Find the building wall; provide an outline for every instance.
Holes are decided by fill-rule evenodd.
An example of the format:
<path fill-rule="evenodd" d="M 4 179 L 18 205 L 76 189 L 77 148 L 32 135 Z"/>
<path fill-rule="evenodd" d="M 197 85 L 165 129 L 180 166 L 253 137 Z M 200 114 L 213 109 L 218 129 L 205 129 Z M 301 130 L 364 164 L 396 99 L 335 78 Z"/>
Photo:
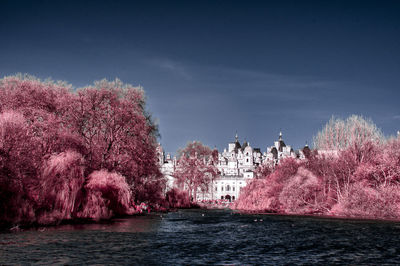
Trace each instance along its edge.
<path fill-rule="evenodd" d="M 241 145 L 236 134 L 235 141 L 228 144 L 228 149 L 224 149 L 224 152 L 218 154 L 218 159 L 217 168 L 220 174 L 213 183 L 209 185 L 208 191 L 202 191 L 199 189 L 197 193 L 197 200 L 213 200 L 229 198 L 232 200 L 237 200 L 241 190 L 250 180 L 254 178 L 254 172 L 259 165 L 264 164 L 269 164 L 273 166 L 277 165 L 284 158 L 290 157 L 304 159 L 302 152 L 297 155 L 291 147 L 283 142 L 282 137 L 282 133 L 280 133 L 278 141 L 275 141 L 273 146 L 267 148 L 267 151 L 262 154 L 260 149 L 254 149 L 246 141 Z M 174 185 L 174 181 L 173 174 L 176 168 L 176 158 L 169 155 L 165 156 L 161 146 L 159 146 L 159 158 L 161 170 L 166 176 L 168 181 L 166 190 L 171 189 Z"/>

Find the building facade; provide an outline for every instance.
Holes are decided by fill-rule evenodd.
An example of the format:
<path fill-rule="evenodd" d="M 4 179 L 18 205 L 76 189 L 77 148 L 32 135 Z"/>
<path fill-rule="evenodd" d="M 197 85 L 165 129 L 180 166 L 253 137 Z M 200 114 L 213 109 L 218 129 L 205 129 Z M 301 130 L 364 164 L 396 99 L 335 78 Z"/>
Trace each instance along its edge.
<path fill-rule="evenodd" d="M 218 170 L 219 175 L 209 186 L 208 191 L 197 191 L 197 200 L 212 200 L 223 199 L 233 201 L 237 199 L 241 190 L 249 181 L 255 177 L 255 170 L 262 164 L 267 164 L 272 167 L 278 164 L 283 159 L 289 157 L 303 159 L 304 155 L 301 150 L 296 153 L 290 146 L 285 144 L 282 137 L 282 133 L 280 132 L 278 140 L 274 142 L 274 146 L 267 147 L 266 152 L 262 153 L 260 148 L 254 148 L 246 141 L 240 144 L 237 134 L 234 141 L 229 143 L 227 149 L 225 148 L 222 153 L 218 153 L 218 161 L 216 166 Z M 176 157 L 171 158 L 169 154 L 165 155 L 161 146 L 159 144 L 158 151 L 159 161 L 162 173 L 167 177 L 167 186 L 166 190 L 172 189 L 175 185 L 173 174 L 177 166 L 177 161 Z"/>

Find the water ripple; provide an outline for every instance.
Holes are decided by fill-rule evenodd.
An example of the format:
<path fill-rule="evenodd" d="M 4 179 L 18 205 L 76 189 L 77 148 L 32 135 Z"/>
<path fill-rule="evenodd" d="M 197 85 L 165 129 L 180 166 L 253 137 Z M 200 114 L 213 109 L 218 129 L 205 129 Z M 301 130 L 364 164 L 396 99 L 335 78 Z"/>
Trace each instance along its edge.
<path fill-rule="evenodd" d="M 293 264 L 399 264 L 400 244 L 396 237 L 400 232 L 400 224 L 395 222 L 366 221 L 269 215 L 245 215 L 228 211 L 181 210 L 177 212 L 119 219 L 104 224 L 68 225 L 31 230 L 15 233 L 6 232 L 0 233 L 0 264 L 56 264 L 60 265 L 73 264 L 103 264 L 168 265 L 202 265 L 206 264 L 227 265 L 270 265 Z"/>

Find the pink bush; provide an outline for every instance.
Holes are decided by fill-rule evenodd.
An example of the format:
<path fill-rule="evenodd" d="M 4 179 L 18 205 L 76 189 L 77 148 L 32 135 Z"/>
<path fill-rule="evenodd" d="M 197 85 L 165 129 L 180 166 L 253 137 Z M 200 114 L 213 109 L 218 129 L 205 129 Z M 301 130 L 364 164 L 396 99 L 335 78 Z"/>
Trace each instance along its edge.
<path fill-rule="evenodd" d="M 42 224 L 47 224 L 73 218 L 72 214 L 76 213 L 78 207 L 76 203 L 80 200 L 79 195 L 85 180 L 84 177 L 84 161 L 82 157 L 79 153 L 72 151 L 67 151 L 50 157 L 45 164 L 42 175 L 40 179 L 39 193 L 39 201 L 41 204 L 41 209 L 42 213 L 39 213 L 38 222 Z"/>
<path fill-rule="evenodd" d="M 252 180 L 247 186 L 243 188 L 237 201 L 233 204 L 233 208 L 249 211 L 282 212 L 282 205 L 279 199 L 282 190 L 287 182 L 297 171 L 299 164 L 294 159 L 290 158 L 282 161 L 281 164 L 276 167 L 275 171 L 268 175 L 269 171 L 264 171 L 267 175 L 258 179 Z"/>
<path fill-rule="evenodd" d="M 264 211 L 293 214 L 307 214 L 312 213 L 353 217 L 400 219 L 400 138 L 390 140 L 386 143 L 366 141 L 355 143 L 344 150 L 337 153 L 337 156 L 330 156 L 320 155 L 313 150 L 306 160 L 297 162 L 291 159 L 285 160 L 271 173 L 251 182 L 244 188 L 238 200 L 234 203 L 233 208 L 241 210 L 260 212 Z"/>
<path fill-rule="evenodd" d="M 11 76 L 0 79 L 0 223 L 55 223 L 65 219 L 74 219 L 79 211 L 81 217 L 96 218 L 108 217 L 113 214 L 128 214 L 133 212 L 128 205 L 130 201 L 145 201 L 156 204 L 163 201 L 161 192 L 164 184 L 156 159 L 156 144 L 157 128 L 145 110 L 145 99 L 143 89 L 124 84 L 118 80 L 113 82 L 101 81 L 90 87 L 73 91 L 70 86 L 64 83 L 48 81 L 44 82 L 29 76 Z M 102 175 L 112 178 L 106 182 L 102 179 Z M 95 210 L 96 201 L 102 206 Z M 91 203 L 94 208 L 88 208 Z M 87 181 L 87 186 L 82 185 Z"/>
<path fill-rule="evenodd" d="M 216 154 L 208 147 L 199 142 L 194 141 L 188 143 L 186 147 L 178 152 L 180 157 L 177 163 L 177 166 L 174 175 L 180 188 L 185 189 L 188 193 L 188 201 L 194 201 L 197 199 L 197 193 L 199 188 L 205 191 L 208 189 L 211 182 L 217 175 L 218 170 L 215 164 Z"/>
<path fill-rule="evenodd" d="M 259 212 L 279 212 L 280 208 L 279 201 L 277 195 L 276 188 L 279 188 L 279 185 L 271 183 L 264 179 L 253 179 L 247 186 L 242 189 L 238 199 L 234 203 L 232 207 L 235 209 L 248 211 Z"/>
<path fill-rule="evenodd" d="M 344 198 L 332 208 L 329 214 L 341 216 L 351 217 L 374 218 L 400 219 L 400 194 L 399 187 L 384 187 L 377 189 L 365 186 L 361 184 L 354 184 Z"/>
<path fill-rule="evenodd" d="M 83 209 L 76 215 L 80 218 L 88 218 L 97 220 L 110 218 L 113 214 L 133 214 L 135 211 L 131 203 L 132 199 L 130 189 L 124 177 L 119 174 L 107 172 L 106 170 L 94 171 L 89 177 L 86 186 L 85 184 L 86 194 L 83 204 Z"/>
<path fill-rule="evenodd" d="M 273 168 L 270 164 L 266 163 L 265 163 L 263 164 L 262 164 L 258 167 L 256 169 L 254 173 L 256 178 L 263 178 L 267 176 L 272 173 L 274 169 Z"/>
<path fill-rule="evenodd" d="M 283 212 L 288 213 L 298 214 L 321 213 L 325 200 L 321 192 L 321 186 L 320 181 L 317 176 L 308 170 L 303 167 L 300 167 L 297 172 L 285 185 L 282 190 L 279 196 L 279 200 L 282 205 Z"/>
<path fill-rule="evenodd" d="M 36 175 L 41 163 L 40 159 L 39 144 L 38 140 L 34 138 L 29 127 L 25 124 L 25 119 L 21 112 L 15 111 L 4 111 L 0 116 L 0 220 L 8 223 L 13 222 L 29 222 L 35 220 L 35 209 L 38 197 L 32 194 L 31 190 L 39 184 Z"/>
<path fill-rule="evenodd" d="M 167 203 L 170 208 L 188 208 L 192 205 L 191 204 L 189 200 L 189 196 L 187 191 L 183 191 L 176 188 L 173 188 L 166 193 L 166 199 Z"/>

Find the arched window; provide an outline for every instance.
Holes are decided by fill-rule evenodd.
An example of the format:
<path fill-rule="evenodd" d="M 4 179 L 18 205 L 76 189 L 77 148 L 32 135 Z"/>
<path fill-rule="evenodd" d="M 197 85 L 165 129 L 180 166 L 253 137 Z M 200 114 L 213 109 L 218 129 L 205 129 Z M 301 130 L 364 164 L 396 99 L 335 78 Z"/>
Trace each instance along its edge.
<path fill-rule="evenodd" d="M 232 190 L 233 191 L 235 191 L 235 187 L 233 185 Z"/>
<path fill-rule="evenodd" d="M 217 185 L 215 188 L 215 191 L 218 191 Z"/>
<path fill-rule="evenodd" d="M 249 159 L 247 157 L 246 162 L 249 162 Z"/>
<path fill-rule="evenodd" d="M 224 191 L 224 187 L 222 185 L 221 190 L 222 191 Z"/>
<path fill-rule="evenodd" d="M 226 191 L 230 191 L 230 185 L 227 185 L 226 187 Z"/>
<path fill-rule="evenodd" d="M 249 156 L 249 153 L 247 151 L 246 156 Z"/>

